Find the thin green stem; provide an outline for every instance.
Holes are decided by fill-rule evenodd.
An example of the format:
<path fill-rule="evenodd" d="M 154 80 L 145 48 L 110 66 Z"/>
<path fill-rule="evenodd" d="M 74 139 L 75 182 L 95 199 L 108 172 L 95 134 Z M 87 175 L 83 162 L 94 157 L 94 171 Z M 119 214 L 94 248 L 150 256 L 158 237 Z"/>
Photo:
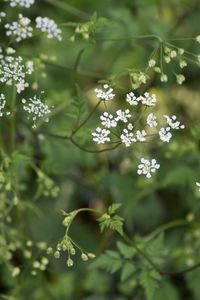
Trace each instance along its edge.
<path fill-rule="evenodd" d="M 107 42 L 112 41 L 110 42 L 115 41 L 121 41 L 125 40 L 138 39 L 156 39 L 160 41 L 161 43 L 162 41 L 161 37 L 160 37 L 156 35 L 151 34 L 149 35 L 140 35 L 123 37 L 107 38 L 98 38 L 97 41 Z"/>
<path fill-rule="evenodd" d="M 10 127 L 11 133 L 11 151 L 13 152 L 15 150 L 16 136 L 16 127 L 15 129 L 16 125 L 15 114 L 16 96 L 16 88 L 14 84 L 13 85 L 12 90 L 11 107 L 12 114 L 11 121 L 11 129 Z"/>
<path fill-rule="evenodd" d="M 94 107 L 84 121 L 81 122 L 78 127 L 75 128 L 72 132 L 71 136 L 72 138 L 74 134 L 75 135 L 88 121 L 92 116 L 100 104 L 101 103 L 101 99 Z"/>
<path fill-rule="evenodd" d="M 176 227 L 184 226 L 188 226 L 189 225 L 188 221 L 184 220 L 174 220 L 176 221 L 172 221 L 165 224 L 163 224 L 159 227 L 157 228 L 149 234 L 147 235 L 145 239 L 148 241 L 152 240 L 155 237 L 161 233 L 169 229 Z"/>
<path fill-rule="evenodd" d="M 149 264 L 149 265 L 159 273 L 161 273 L 160 269 L 157 266 L 141 248 L 137 247 L 133 241 L 125 234 L 122 235 L 124 236 L 122 236 L 125 241 L 132 247 L 136 250 L 138 254 L 144 258 Z"/>

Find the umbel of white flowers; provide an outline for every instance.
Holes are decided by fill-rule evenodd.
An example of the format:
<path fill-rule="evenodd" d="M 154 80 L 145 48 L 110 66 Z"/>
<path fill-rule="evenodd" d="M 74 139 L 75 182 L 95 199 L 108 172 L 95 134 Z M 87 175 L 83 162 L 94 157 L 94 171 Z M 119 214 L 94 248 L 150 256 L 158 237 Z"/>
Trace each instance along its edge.
<path fill-rule="evenodd" d="M 120 143 L 127 147 L 137 143 L 143 143 L 148 142 L 148 139 L 157 136 L 162 143 L 169 143 L 171 140 L 173 135 L 173 131 L 183 129 L 186 127 L 180 123 L 175 115 L 170 116 L 166 115 L 163 115 L 163 122 L 159 126 L 158 117 L 153 113 L 148 113 L 147 112 L 145 126 L 143 121 L 142 123 L 143 128 L 141 128 L 140 119 L 133 110 L 135 106 L 141 105 L 145 107 L 145 111 L 156 106 L 157 100 L 155 94 L 144 93 L 144 95 L 137 96 L 132 92 L 126 93 L 126 102 L 128 106 L 123 109 L 118 109 L 114 114 L 107 111 L 103 112 L 100 118 L 101 128 L 99 125 L 92 134 L 93 141 L 98 144 Z M 155 159 L 149 160 L 142 157 L 138 170 L 138 175 L 144 175 L 148 178 L 150 178 L 152 173 L 154 173 L 160 166 Z M 97 88 L 94 90 L 98 99 L 105 101 L 114 100 L 115 94 L 112 88 L 107 84 L 101 88 Z M 116 142 L 116 136 L 118 139 Z"/>

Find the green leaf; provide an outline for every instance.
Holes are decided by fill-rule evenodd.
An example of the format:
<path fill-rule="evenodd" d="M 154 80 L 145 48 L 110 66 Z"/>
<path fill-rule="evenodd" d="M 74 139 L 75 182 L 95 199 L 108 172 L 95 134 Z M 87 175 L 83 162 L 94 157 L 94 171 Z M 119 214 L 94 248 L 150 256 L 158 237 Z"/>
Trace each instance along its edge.
<path fill-rule="evenodd" d="M 151 271 L 147 270 L 143 270 L 140 275 L 140 283 L 144 289 L 147 299 L 148 300 L 154 300 L 155 292 L 158 289 L 159 285 L 159 281 L 161 280 L 161 276 L 156 271 L 152 270 Z"/>
<path fill-rule="evenodd" d="M 111 205 L 108 209 L 108 214 L 111 215 L 115 213 L 121 206 L 121 204 L 119 203 L 115 203 Z"/>
<path fill-rule="evenodd" d="M 111 219 L 110 224 L 110 228 L 115 231 L 116 231 L 121 235 L 123 235 L 123 220 L 125 220 L 121 217 L 117 215 L 113 215 L 115 216 Z"/>
<path fill-rule="evenodd" d="M 160 287 L 158 291 L 156 292 L 155 299 L 153 300 L 161 300 L 165 299 L 176 300 L 180 300 L 178 292 L 175 287 L 175 286 L 171 285 L 173 284 L 169 282 L 171 281 L 166 281 L 166 280 L 162 282 Z M 198 277 L 198 281 L 199 283 L 199 279 Z"/>
<path fill-rule="evenodd" d="M 117 242 L 117 247 L 122 255 L 125 259 L 129 259 L 133 258 L 133 257 L 136 253 L 134 249 L 130 246 L 128 246 L 122 242 L 120 241 Z"/>
<path fill-rule="evenodd" d="M 122 264 L 121 258 L 118 252 L 108 250 L 108 251 L 104 252 L 106 253 L 99 256 L 99 257 L 95 259 L 95 261 L 89 266 L 92 268 L 101 268 L 112 274 L 116 272 L 121 268 Z"/>
<path fill-rule="evenodd" d="M 123 223 L 124 219 L 118 215 L 115 215 L 111 216 L 111 213 L 115 211 L 119 205 L 115 205 L 114 207 L 110 207 L 109 210 L 110 214 L 106 213 L 104 214 L 99 218 L 97 220 L 99 223 L 101 232 L 103 232 L 106 228 L 111 229 L 118 232 L 121 235 L 123 235 Z"/>
<path fill-rule="evenodd" d="M 164 233 L 162 233 L 157 236 L 157 237 L 152 240 L 148 242 L 148 244 L 145 249 L 146 252 L 150 257 L 156 264 L 160 264 L 164 262 L 163 261 L 166 251 L 166 249 L 164 245 Z"/>
<path fill-rule="evenodd" d="M 132 275 L 135 273 L 136 269 L 134 265 L 132 265 L 134 264 L 130 262 L 126 262 L 123 267 L 121 272 L 121 276 L 120 278 L 122 282 L 126 280 Z"/>

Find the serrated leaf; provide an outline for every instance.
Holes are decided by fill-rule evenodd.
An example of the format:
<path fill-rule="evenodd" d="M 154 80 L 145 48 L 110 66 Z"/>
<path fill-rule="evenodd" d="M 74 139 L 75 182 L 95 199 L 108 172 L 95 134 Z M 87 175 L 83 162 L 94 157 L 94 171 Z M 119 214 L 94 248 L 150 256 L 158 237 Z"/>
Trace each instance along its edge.
<path fill-rule="evenodd" d="M 152 241 L 148 242 L 148 244 L 145 249 L 146 252 L 151 258 L 155 263 L 160 264 L 163 262 L 163 258 L 165 253 L 164 240 L 164 234 L 162 233 L 155 238 Z"/>
<path fill-rule="evenodd" d="M 121 204 L 119 203 L 115 203 L 111 205 L 108 209 L 109 216 L 110 215 L 111 215 L 115 213 L 119 208 L 120 206 L 121 208 Z"/>
<path fill-rule="evenodd" d="M 101 268 L 112 274 L 116 272 L 121 268 L 122 264 L 121 258 L 120 257 L 118 253 L 113 251 L 106 251 L 106 253 L 101 255 L 97 258 L 95 260 L 90 266 L 92 268 Z"/>
<path fill-rule="evenodd" d="M 121 276 L 120 278 L 122 282 L 126 280 L 132 275 L 135 273 L 136 269 L 134 265 L 132 265 L 134 264 L 130 262 L 126 262 L 123 267 L 121 272 Z"/>
<path fill-rule="evenodd" d="M 157 290 L 159 286 L 159 282 L 161 278 L 161 277 L 156 271 L 152 270 L 151 271 L 147 270 L 143 270 L 140 275 L 140 283 L 144 289 L 147 299 L 148 300 L 154 300 L 155 291 Z"/>
<path fill-rule="evenodd" d="M 120 241 L 117 242 L 117 247 L 122 255 L 125 259 L 130 259 L 134 257 L 132 256 L 134 256 L 136 252 L 135 251 L 131 246 L 127 246 L 127 245 Z"/>

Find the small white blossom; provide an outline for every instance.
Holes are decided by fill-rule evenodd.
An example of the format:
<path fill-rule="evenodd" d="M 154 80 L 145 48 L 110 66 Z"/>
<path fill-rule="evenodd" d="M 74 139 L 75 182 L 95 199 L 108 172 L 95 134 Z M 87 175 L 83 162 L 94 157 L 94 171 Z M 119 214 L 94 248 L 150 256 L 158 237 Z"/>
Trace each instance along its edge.
<path fill-rule="evenodd" d="M 133 92 L 131 92 L 127 94 L 126 97 L 126 101 L 131 105 L 138 105 L 139 101 L 140 101 L 135 95 Z"/>
<path fill-rule="evenodd" d="M 104 84 L 106 85 L 103 85 L 103 89 L 99 89 L 97 88 L 94 90 L 96 94 L 97 98 L 108 101 L 108 100 L 112 100 L 114 98 L 115 94 L 114 95 L 113 90 L 108 84 Z"/>
<path fill-rule="evenodd" d="M 114 118 L 113 115 L 108 113 L 109 112 L 104 112 L 102 116 L 100 116 L 101 122 L 101 124 L 107 128 L 115 127 L 117 126 L 117 122 Z"/>
<path fill-rule="evenodd" d="M 30 116 L 29 118 L 31 118 L 33 122 L 33 124 L 32 128 L 35 128 L 36 126 L 36 121 L 40 118 L 45 118 L 45 122 L 47 122 L 49 121 L 48 116 L 51 112 L 49 106 L 43 103 L 40 98 L 35 95 L 33 98 L 29 98 L 28 100 L 22 98 L 23 108 Z"/>
<path fill-rule="evenodd" d="M 146 134 L 145 130 L 140 130 L 142 131 L 138 130 L 136 132 L 136 137 L 137 141 L 142 142 L 146 141 L 146 137 L 147 133 Z"/>
<path fill-rule="evenodd" d="M 179 48 L 178 50 L 178 54 L 181 55 L 183 55 L 185 51 L 183 48 Z"/>
<path fill-rule="evenodd" d="M 164 142 L 165 142 L 169 143 L 170 139 L 171 141 L 172 135 L 170 131 L 171 128 L 169 127 L 166 128 L 162 127 L 159 131 L 160 140 Z"/>
<path fill-rule="evenodd" d="M 151 113 L 147 116 L 147 125 L 149 125 L 151 127 L 156 127 L 158 124 L 156 120 L 157 119 L 155 114 Z"/>
<path fill-rule="evenodd" d="M 181 60 L 179 63 L 180 68 L 182 69 L 187 66 L 187 62 L 185 60 Z"/>
<path fill-rule="evenodd" d="M 29 18 L 25 17 L 21 14 L 19 14 L 19 18 L 18 22 L 14 21 L 15 22 L 5 24 L 6 31 L 6 35 L 9 36 L 14 36 L 17 43 L 27 38 L 33 37 L 32 36 L 33 29 L 30 25 L 29 27 L 31 21 Z"/>
<path fill-rule="evenodd" d="M 26 62 L 27 74 L 29 74 L 29 75 L 33 73 L 34 69 L 34 66 L 33 61 L 28 61 Z"/>
<path fill-rule="evenodd" d="M 168 80 L 168 76 L 166 74 L 162 73 L 160 79 L 161 82 L 167 82 Z"/>
<path fill-rule="evenodd" d="M 141 161 L 141 162 L 138 166 L 137 174 L 138 173 L 140 175 L 144 175 L 148 178 L 152 178 L 150 177 L 153 175 L 151 174 L 156 172 L 156 170 L 160 168 L 160 167 L 159 163 L 158 165 L 156 159 L 154 159 L 150 160 L 142 158 Z"/>
<path fill-rule="evenodd" d="M 196 40 L 199 44 L 200 42 L 200 36 L 199 34 L 196 38 Z"/>
<path fill-rule="evenodd" d="M 134 136 L 134 134 L 130 131 L 127 129 L 123 129 L 121 136 L 120 136 L 122 143 L 124 143 L 126 147 L 130 147 L 132 143 L 133 142 L 135 141 Z"/>
<path fill-rule="evenodd" d="M 105 144 L 103 143 L 108 142 L 110 141 L 110 137 L 107 136 L 110 134 L 110 130 L 104 129 L 99 128 L 101 127 L 97 127 L 96 130 L 97 131 L 92 133 L 93 139 L 93 141 L 97 143 L 98 144 Z"/>
<path fill-rule="evenodd" d="M 180 129 L 184 129 L 186 127 L 183 125 L 181 125 L 180 121 L 177 121 L 177 117 L 174 115 L 170 117 L 171 116 L 164 115 L 164 116 L 166 119 L 167 124 L 173 129 L 177 129 L 176 130 Z"/>
<path fill-rule="evenodd" d="M 177 56 L 177 52 L 174 50 L 173 49 L 170 53 L 170 57 L 173 58 L 175 58 Z"/>
<path fill-rule="evenodd" d="M 6 103 L 5 95 L 4 94 L 0 94 L 0 117 L 4 116 L 5 115 L 10 115 L 10 112 L 5 112 L 4 110 Z"/>
<path fill-rule="evenodd" d="M 179 85 L 183 85 L 182 84 L 185 80 L 185 76 L 181 74 L 177 74 L 179 75 L 176 75 L 176 80 Z"/>
<path fill-rule="evenodd" d="M 132 123 L 130 123 L 127 125 L 127 129 L 131 131 L 132 129 L 133 131 L 133 127 L 134 127 Z"/>
<path fill-rule="evenodd" d="M 55 21 L 47 17 L 43 17 L 45 18 L 38 16 L 40 17 L 37 17 L 35 21 L 36 21 L 36 28 L 40 29 L 42 32 L 46 32 L 49 39 L 55 38 L 60 41 L 62 40 L 61 33 L 62 35 L 62 32 L 60 28 L 58 28 L 58 26 L 55 22 Z"/>
<path fill-rule="evenodd" d="M 11 47 L 7 47 L 9 48 L 6 48 L 6 54 L 11 55 L 17 52 L 16 51 L 16 50 Z"/>
<path fill-rule="evenodd" d="M 167 64 L 169 64 L 171 61 L 171 57 L 167 56 L 164 56 L 164 59 Z"/>
<path fill-rule="evenodd" d="M 156 95 L 154 94 L 150 95 L 147 91 L 144 95 L 145 96 L 141 96 L 137 99 L 139 99 L 143 105 L 149 106 L 152 107 L 150 106 L 155 106 L 156 104 Z"/>
<path fill-rule="evenodd" d="M 12 277 L 15 277 L 19 275 L 21 271 L 19 267 L 15 267 L 12 272 Z"/>
<path fill-rule="evenodd" d="M 2 22 L 2 19 L 6 17 L 6 13 L 4 12 L 0 12 L 0 22 Z"/>
<path fill-rule="evenodd" d="M 199 189 L 200 192 L 200 182 L 196 182 L 196 185 Z"/>
<path fill-rule="evenodd" d="M 18 5 L 22 7 L 28 8 L 32 5 L 34 4 L 35 0 L 7 0 L 10 4 L 11 7 L 14 7 Z"/>
<path fill-rule="evenodd" d="M 150 59 L 148 63 L 149 67 L 151 68 L 155 66 L 156 65 L 156 61 L 154 59 Z"/>
<path fill-rule="evenodd" d="M 117 121 L 121 121 L 125 123 L 127 123 L 129 118 L 131 118 L 130 110 L 128 109 L 127 109 L 124 111 L 122 111 L 121 109 L 116 111 L 117 117 L 114 119 Z"/>

